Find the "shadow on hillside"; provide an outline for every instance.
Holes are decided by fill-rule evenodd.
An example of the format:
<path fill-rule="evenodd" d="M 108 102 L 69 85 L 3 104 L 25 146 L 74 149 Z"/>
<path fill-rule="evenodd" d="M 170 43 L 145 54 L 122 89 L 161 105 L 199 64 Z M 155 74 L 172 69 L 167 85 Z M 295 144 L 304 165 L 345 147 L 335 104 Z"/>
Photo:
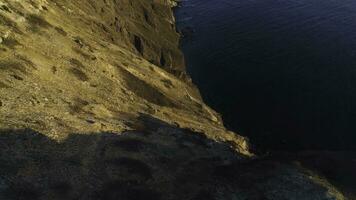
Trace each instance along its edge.
<path fill-rule="evenodd" d="M 232 150 L 227 144 L 216 142 L 208 139 L 202 134 L 178 128 L 148 116 L 140 116 L 132 126 L 138 129 L 121 133 L 106 133 L 70 134 L 65 141 L 57 142 L 40 133 L 29 129 L 15 130 L 0 130 L 0 199 L 8 200 L 67 199 L 106 200 L 163 200 L 167 199 L 178 200 L 184 199 L 199 200 L 230 199 L 285 199 L 291 197 L 305 199 L 303 195 L 308 194 L 307 199 L 324 199 L 326 189 L 310 180 L 308 175 L 291 165 L 269 160 L 250 160 Z"/>
<path fill-rule="evenodd" d="M 167 199 L 167 195 L 172 195 L 176 199 L 192 196 L 199 195 L 200 189 L 209 183 L 209 177 L 205 177 L 209 170 L 227 160 L 235 160 L 243 156 L 236 154 L 229 146 L 212 141 L 206 138 L 201 134 L 171 126 L 161 121 L 142 115 L 137 121 L 142 124 L 136 124 L 139 130 L 135 131 L 127 131 L 123 133 L 108 133 L 70 134 L 66 140 L 59 143 L 38 132 L 29 129 L 13 130 L 0 130 L 0 199 L 90 199 L 151 200 Z M 189 175 L 193 173 L 194 177 Z M 207 191 L 205 195 L 209 196 Z"/>
<path fill-rule="evenodd" d="M 327 178 L 330 182 L 336 186 L 350 199 L 356 199 L 356 151 L 320 151 L 318 152 L 302 152 L 296 155 L 295 161 L 296 159 L 304 166 L 312 170 L 316 171 L 323 176 Z"/>

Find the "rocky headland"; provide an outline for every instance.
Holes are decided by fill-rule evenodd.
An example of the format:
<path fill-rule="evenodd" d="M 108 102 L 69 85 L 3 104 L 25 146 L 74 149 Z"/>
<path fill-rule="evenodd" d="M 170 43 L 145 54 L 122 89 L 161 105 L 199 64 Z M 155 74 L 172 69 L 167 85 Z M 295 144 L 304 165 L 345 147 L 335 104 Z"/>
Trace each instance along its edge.
<path fill-rule="evenodd" d="M 248 139 L 226 129 L 219 114 L 204 104 L 197 89 L 191 82 L 184 68 L 184 58 L 179 48 L 180 37 L 175 28 L 175 21 L 172 8 L 177 2 L 170 0 L 13 0 L 0 0 L 0 195 L 0 199 L 86 199 L 154 200 L 213 199 L 219 200 L 236 199 L 311 199 L 345 199 L 344 195 L 321 174 L 316 173 L 293 159 L 258 158 L 250 151 Z"/>

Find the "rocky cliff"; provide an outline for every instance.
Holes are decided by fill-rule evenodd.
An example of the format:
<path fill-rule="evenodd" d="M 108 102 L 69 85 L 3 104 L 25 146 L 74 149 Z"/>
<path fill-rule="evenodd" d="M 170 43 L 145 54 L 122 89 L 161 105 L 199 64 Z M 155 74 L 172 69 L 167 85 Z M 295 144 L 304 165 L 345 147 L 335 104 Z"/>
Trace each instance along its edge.
<path fill-rule="evenodd" d="M 198 90 L 186 79 L 183 62 L 183 57 L 178 48 L 179 36 L 174 29 L 174 19 L 168 1 L 112 1 L 62 1 L 39 1 L 1 1 L 1 49 L 0 70 L 1 82 L 1 106 L 0 127 L 9 129 L 30 128 L 40 132 L 55 140 L 64 139 L 68 133 L 111 131 L 119 132 L 135 128 L 128 122 L 140 114 L 147 114 L 180 127 L 207 133 L 209 137 L 221 140 L 227 140 L 243 149 L 248 148 L 243 138 L 225 130 L 218 115 L 201 101 Z"/>
<path fill-rule="evenodd" d="M 175 5 L 175 1 L 167 0 L 0 0 L 0 199 L 127 199 L 131 200 L 152 199 L 322 199 L 344 199 L 343 195 L 326 180 L 296 164 L 256 159 L 250 153 L 247 139 L 225 129 L 219 115 L 202 102 L 198 91 L 185 73 L 183 56 L 179 49 L 179 35 L 175 29 L 175 23 L 171 7 Z"/>

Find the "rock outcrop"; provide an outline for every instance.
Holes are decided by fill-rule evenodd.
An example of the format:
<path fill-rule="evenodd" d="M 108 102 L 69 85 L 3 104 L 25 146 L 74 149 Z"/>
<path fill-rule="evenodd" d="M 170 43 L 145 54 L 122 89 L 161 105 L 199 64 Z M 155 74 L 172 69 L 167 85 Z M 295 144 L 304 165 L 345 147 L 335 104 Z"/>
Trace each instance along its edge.
<path fill-rule="evenodd" d="M 184 58 L 179 49 L 179 35 L 175 30 L 175 23 L 171 7 L 176 5 L 176 1 L 162 0 L 0 0 L 0 199 L 120 199 L 124 200 L 159 199 L 344 199 L 342 195 L 324 179 L 295 164 L 255 159 L 250 151 L 247 139 L 224 128 L 220 115 L 203 103 L 196 87 L 191 83 L 184 69 Z"/>

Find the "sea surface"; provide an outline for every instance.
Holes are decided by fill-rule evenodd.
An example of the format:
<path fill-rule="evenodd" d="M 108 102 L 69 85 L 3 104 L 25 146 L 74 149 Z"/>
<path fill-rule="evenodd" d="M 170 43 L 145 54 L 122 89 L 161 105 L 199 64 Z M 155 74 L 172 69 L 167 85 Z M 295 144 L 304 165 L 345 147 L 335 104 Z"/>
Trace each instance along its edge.
<path fill-rule="evenodd" d="M 176 11 L 178 29 L 185 34 L 181 44 L 186 60 L 188 71 L 194 82 L 199 88 L 206 103 L 222 114 L 225 124 L 228 128 L 248 137 L 257 148 L 277 150 L 286 149 L 293 150 L 310 149 L 347 150 L 356 149 L 356 0 L 184 0 Z"/>

